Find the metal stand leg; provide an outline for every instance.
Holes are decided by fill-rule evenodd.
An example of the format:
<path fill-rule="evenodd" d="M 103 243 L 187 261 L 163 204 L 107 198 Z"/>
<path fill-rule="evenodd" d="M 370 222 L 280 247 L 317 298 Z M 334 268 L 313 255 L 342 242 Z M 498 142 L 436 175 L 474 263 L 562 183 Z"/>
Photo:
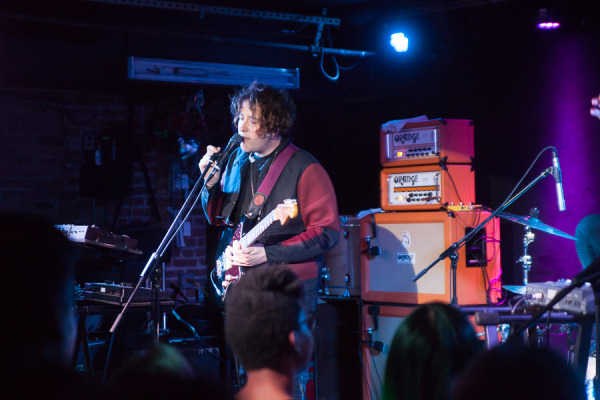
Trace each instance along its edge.
<path fill-rule="evenodd" d="M 93 378 L 94 374 L 93 367 L 91 359 L 91 354 L 89 346 L 87 331 L 86 326 L 86 315 L 80 315 L 78 320 L 77 335 L 77 342 L 80 347 L 83 356 L 85 372 L 85 376 L 88 382 L 93 382 Z M 77 352 L 75 352 L 73 362 L 75 363 L 77 360 Z"/>
<path fill-rule="evenodd" d="M 596 281 L 592 285 L 594 292 L 595 314 L 595 318 L 594 325 L 596 338 L 595 355 L 595 375 L 593 379 L 594 391 L 594 399 L 600 399 L 600 383 L 598 374 L 600 371 L 600 357 L 598 357 L 598 352 L 597 350 L 598 342 L 597 338 L 598 334 L 598 330 L 600 326 L 600 282 Z M 588 354 L 589 357 L 589 351 Z"/>
<path fill-rule="evenodd" d="M 452 284 L 451 305 L 458 306 L 457 293 L 457 282 L 456 284 L 457 276 L 457 266 L 459 257 L 457 252 L 455 251 L 450 254 L 449 258 L 450 258 L 451 262 L 451 271 L 452 277 L 451 275 Z"/>
<path fill-rule="evenodd" d="M 532 259 L 531 255 L 528 254 L 528 247 L 535 239 L 535 234 L 531 231 L 529 226 L 525 226 L 525 233 L 523 239 L 523 252 L 524 250 L 523 256 L 519 258 L 518 263 L 522 263 L 523 267 L 523 285 L 527 287 L 528 281 L 528 274 L 531 269 Z"/>

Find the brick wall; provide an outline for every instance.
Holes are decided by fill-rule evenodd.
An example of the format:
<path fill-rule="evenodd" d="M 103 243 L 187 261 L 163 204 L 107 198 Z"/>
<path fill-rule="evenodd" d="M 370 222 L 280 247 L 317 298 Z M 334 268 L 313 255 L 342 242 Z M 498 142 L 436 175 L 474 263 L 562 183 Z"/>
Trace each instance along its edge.
<path fill-rule="evenodd" d="M 186 184 L 181 184 L 181 176 L 198 177 L 195 164 L 198 158 L 181 160 L 173 141 L 175 133 L 170 126 L 160 128 L 161 135 L 156 134 L 159 121 L 155 115 L 162 107 L 160 102 L 135 101 L 122 97 L 81 92 L 18 90 L 2 90 L 0 96 L 0 209 L 4 211 L 25 211 L 43 215 L 58 224 L 93 225 L 118 234 L 127 233 L 135 239 L 135 233 L 150 230 L 166 232 L 174 216 L 187 197 Z M 200 207 L 196 206 L 188 220 L 189 236 L 182 237 L 171 246 L 171 257 L 165 268 L 166 284 L 179 283 L 180 275 L 199 281 L 206 280 L 205 243 L 205 220 Z M 147 252 L 135 261 L 144 264 L 151 253 Z M 159 241 L 154 244 L 140 242 L 140 246 L 155 249 Z M 194 299 L 195 291 L 191 288 L 184 291 L 189 298 Z"/>

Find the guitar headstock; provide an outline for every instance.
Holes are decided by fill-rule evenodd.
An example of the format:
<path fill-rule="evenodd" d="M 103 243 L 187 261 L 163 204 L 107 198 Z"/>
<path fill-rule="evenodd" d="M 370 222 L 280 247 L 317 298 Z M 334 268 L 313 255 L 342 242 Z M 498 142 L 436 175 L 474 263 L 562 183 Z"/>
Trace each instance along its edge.
<path fill-rule="evenodd" d="M 279 220 L 282 225 L 286 223 L 288 219 L 292 219 L 297 217 L 298 213 L 297 199 L 286 199 L 283 203 L 279 204 L 274 211 L 274 216 L 275 220 Z"/>

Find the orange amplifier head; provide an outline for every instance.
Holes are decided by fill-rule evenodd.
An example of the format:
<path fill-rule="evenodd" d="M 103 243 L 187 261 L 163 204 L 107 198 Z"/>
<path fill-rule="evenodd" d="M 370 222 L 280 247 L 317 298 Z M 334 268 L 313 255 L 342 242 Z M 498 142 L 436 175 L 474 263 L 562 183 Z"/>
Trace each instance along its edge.
<path fill-rule="evenodd" d="M 444 159 L 445 163 L 456 164 L 463 164 L 472 163 L 474 155 L 474 132 L 472 120 L 452 119 L 438 119 L 420 122 L 408 122 L 400 130 L 391 122 L 382 125 L 380 130 L 381 164 L 385 167 L 397 166 L 438 164 Z"/>
<path fill-rule="evenodd" d="M 422 212 L 395 212 L 375 214 L 361 218 L 362 253 L 361 258 L 361 294 L 363 299 L 367 301 L 414 304 L 436 301 L 451 302 L 450 262 L 448 258 L 439 262 L 414 283 L 413 278 L 437 259 L 444 250 L 464 237 L 467 232 L 489 217 L 490 213 L 483 211 L 461 211 L 449 213 L 440 211 Z M 457 299 L 459 305 L 474 305 L 487 304 L 488 300 L 495 303 L 499 297 L 501 268 L 499 243 L 500 239 L 500 220 L 496 217 L 492 220 L 458 251 L 459 257 L 457 269 Z"/>
<path fill-rule="evenodd" d="M 381 208 L 387 211 L 404 210 L 441 210 L 446 203 L 451 205 L 470 204 L 475 203 L 475 183 L 474 173 L 470 165 L 448 165 L 443 168 L 438 165 L 425 165 L 421 166 L 394 168 L 385 168 L 380 172 L 381 202 Z"/>

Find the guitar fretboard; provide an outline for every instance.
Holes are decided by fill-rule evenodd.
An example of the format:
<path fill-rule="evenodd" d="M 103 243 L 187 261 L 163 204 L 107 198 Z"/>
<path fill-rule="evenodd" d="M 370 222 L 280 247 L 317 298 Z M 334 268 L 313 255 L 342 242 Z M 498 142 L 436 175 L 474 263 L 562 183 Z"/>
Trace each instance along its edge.
<path fill-rule="evenodd" d="M 252 245 L 257 238 L 274 222 L 275 218 L 275 210 L 273 210 L 262 220 L 245 235 L 240 241 L 241 247 L 244 249 Z"/>

